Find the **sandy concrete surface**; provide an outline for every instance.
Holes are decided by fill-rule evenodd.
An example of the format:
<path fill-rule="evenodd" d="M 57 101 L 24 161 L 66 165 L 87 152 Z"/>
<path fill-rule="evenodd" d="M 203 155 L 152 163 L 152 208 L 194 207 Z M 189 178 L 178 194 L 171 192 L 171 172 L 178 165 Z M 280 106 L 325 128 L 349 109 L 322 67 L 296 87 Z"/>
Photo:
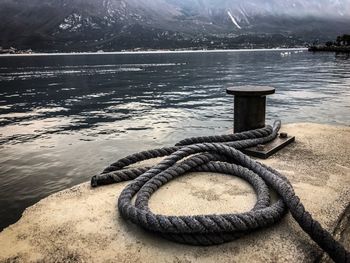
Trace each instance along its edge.
<path fill-rule="evenodd" d="M 211 247 L 199 247 L 177 244 L 145 232 L 134 225 L 123 220 L 116 209 L 117 198 L 126 183 L 92 189 L 86 183 L 53 195 L 27 209 L 20 220 L 0 233 L 0 262 L 313 262 L 317 260 L 328 261 L 327 257 L 322 256 L 322 252 L 301 229 L 289 214 L 279 223 L 271 228 L 256 232 L 233 242 Z M 347 207 L 350 202 L 350 127 L 344 127 L 313 124 L 288 124 L 281 129 L 297 137 L 296 142 L 283 150 L 270 159 L 264 162 L 280 171 L 289 178 L 308 211 L 327 229 L 332 232 L 349 247 L 349 215 Z M 239 179 L 223 175 L 199 173 L 187 175 L 171 182 L 155 193 L 150 202 L 151 209 L 155 212 L 170 215 L 183 215 L 232 212 L 241 212 L 251 209 L 255 201 L 255 196 L 251 187 Z"/>

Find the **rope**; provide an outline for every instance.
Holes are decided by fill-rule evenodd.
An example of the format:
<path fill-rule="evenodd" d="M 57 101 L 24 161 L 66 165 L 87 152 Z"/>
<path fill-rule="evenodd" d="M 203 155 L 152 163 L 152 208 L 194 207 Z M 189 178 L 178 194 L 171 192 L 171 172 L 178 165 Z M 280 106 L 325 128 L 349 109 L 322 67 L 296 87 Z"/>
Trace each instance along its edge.
<path fill-rule="evenodd" d="M 99 175 L 92 177 L 91 182 L 92 187 L 132 180 L 121 193 L 118 200 L 118 209 L 123 218 L 132 222 L 148 231 L 158 234 L 167 239 L 182 243 L 194 245 L 213 245 L 231 241 L 251 232 L 277 223 L 289 211 L 304 231 L 336 262 L 350 262 L 350 253 L 324 229 L 304 208 L 288 179 L 275 170 L 256 161 L 241 152 L 242 149 L 266 143 L 276 138 L 281 125 L 281 121 L 276 121 L 273 126 L 267 126 L 261 129 L 234 134 L 219 136 L 201 137 L 185 139 L 174 146 L 146 151 L 134 154 L 119 160 L 108 167 Z M 161 187 L 170 181 L 189 172 L 208 172 L 221 173 L 239 177 L 251 184 L 257 194 L 257 202 L 250 212 L 232 214 L 184 216 L 166 216 L 152 213 L 147 205 L 151 195 Z M 133 168 L 125 169 L 132 164 L 148 159 L 167 156 L 156 165 L 152 167 Z M 277 202 L 271 203 L 270 190 L 274 191 L 280 196 Z M 135 204 L 131 203 L 134 196 L 136 196 Z"/>

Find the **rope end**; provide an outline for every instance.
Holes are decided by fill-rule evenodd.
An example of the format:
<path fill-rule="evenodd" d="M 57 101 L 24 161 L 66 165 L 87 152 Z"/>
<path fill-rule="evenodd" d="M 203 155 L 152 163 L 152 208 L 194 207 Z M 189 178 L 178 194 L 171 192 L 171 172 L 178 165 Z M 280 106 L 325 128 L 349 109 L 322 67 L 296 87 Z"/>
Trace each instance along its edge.
<path fill-rule="evenodd" d="M 98 187 L 98 180 L 96 175 L 92 177 L 91 180 L 91 187 L 94 188 Z"/>

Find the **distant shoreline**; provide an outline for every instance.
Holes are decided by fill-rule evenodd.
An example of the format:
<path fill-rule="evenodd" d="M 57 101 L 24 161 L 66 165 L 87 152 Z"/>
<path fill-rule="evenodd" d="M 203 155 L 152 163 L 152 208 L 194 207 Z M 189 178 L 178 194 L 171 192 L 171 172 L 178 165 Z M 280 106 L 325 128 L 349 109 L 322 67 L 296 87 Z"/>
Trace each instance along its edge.
<path fill-rule="evenodd" d="M 308 48 L 308 51 L 315 52 L 337 52 L 346 53 L 350 53 L 350 47 L 348 46 L 328 46 L 322 45 L 320 46 L 312 46 Z"/>
<path fill-rule="evenodd" d="M 31 56 L 51 56 L 78 55 L 76 56 L 83 55 L 112 55 L 110 54 L 119 55 L 124 55 L 128 54 L 132 55 L 141 54 L 160 54 L 183 53 L 214 53 L 237 52 L 248 52 L 271 51 L 305 51 L 309 49 L 305 48 L 275 48 L 267 49 L 227 49 L 205 50 L 169 50 L 135 51 L 126 51 L 104 52 L 82 52 L 60 53 L 35 53 L 13 54 L 0 54 L 0 57 L 8 57 Z"/>

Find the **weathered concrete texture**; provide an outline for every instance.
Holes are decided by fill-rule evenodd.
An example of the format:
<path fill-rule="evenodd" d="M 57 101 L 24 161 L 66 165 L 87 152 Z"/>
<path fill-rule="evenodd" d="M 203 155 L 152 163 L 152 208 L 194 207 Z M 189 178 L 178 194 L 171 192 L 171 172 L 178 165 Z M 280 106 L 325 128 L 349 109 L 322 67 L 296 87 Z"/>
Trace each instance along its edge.
<path fill-rule="evenodd" d="M 273 227 L 257 232 L 233 242 L 213 247 L 196 247 L 173 243 L 148 233 L 121 219 L 116 209 L 116 200 L 125 183 L 93 189 L 86 183 L 48 197 L 26 210 L 21 220 L 0 233 L 0 261 L 5 262 L 312 262 L 321 256 L 322 252 L 300 228 L 290 215 Z M 350 201 L 350 168 L 349 164 L 350 148 L 350 128 L 311 124 L 289 124 L 282 129 L 297 137 L 297 141 L 270 159 L 264 162 L 279 170 L 289 178 L 305 206 L 322 225 L 336 234 L 349 247 L 349 240 L 345 235 L 349 235 L 348 225 L 344 212 Z M 255 196 L 251 187 L 239 179 L 221 175 L 199 173 L 186 176 L 171 182 L 155 193 L 150 202 L 152 211 L 169 215 L 182 215 L 247 211 L 255 203 Z"/>

